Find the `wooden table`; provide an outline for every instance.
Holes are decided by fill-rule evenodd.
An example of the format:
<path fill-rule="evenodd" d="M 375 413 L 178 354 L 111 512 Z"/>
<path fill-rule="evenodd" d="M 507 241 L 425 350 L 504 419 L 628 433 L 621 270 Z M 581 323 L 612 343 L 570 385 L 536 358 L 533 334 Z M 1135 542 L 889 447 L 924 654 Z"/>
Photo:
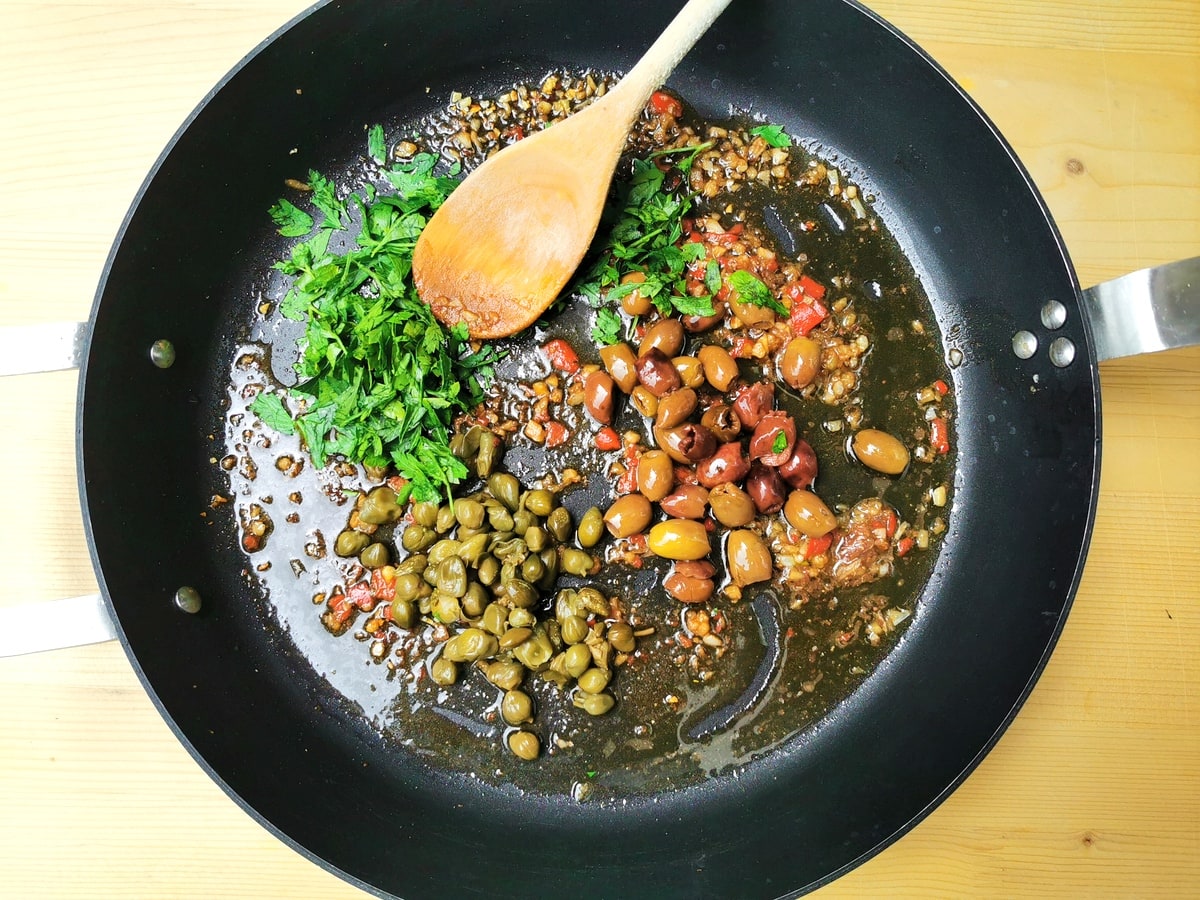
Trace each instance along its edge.
<path fill-rule="evenodd" d="M 818 894 L 824 897 L 1200 897 L 1200 349 L 1113 362 L 1103 367 L 1104 461 L 1101 498 L 1090 562 L 1060 644 L 1027 705 L 994 750 L 954 795 L 900 842 Z M 874 0 L 869 4 L 923 45 L 971 92 L 1013 144 L 1049 201 L 1085 284 L 1200 252 L 1200 5 L 1194 0 L 1013 0 L 1003 2 Z M 0 324 L 86 318 L 108 248 L 145 173 L 185 116 L 219 78 L 259 41 L 304 8 L 305 0 L 75 0 L 69 3 L 0 0 Z M 119 645 L 113 643 L 0 660 L 0 894 L 6 897 L 187 898 L 249 897 L 335 898 L 363 896 L 273 838 L 222 793 L 178 744 L 141 689 Z M 4 514 L 0 526 L 1 605 L 94 591 L 76 496 L 73 423 L 76 374 L 66 372 L 0 380 Z"/>

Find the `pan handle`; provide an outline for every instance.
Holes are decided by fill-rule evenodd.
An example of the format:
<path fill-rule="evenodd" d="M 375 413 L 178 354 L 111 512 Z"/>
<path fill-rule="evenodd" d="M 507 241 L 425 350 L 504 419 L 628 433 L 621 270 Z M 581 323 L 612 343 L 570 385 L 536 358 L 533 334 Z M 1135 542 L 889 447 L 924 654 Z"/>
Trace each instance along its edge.
<path fill-rule="evenodd" d="M 38 603 L 26 603 L 0 608 L 0 658 L 107 641 L 116 638 L 115 625 L 99 593 Z"/>
<path fill-rule="evenodd" d="M 51 322 L 28 325 L 7 325 L 0 329 L 0 375 L 28 374 L 76 368 L 80 365 L 87 327 L 87 323 L 69 322 Z"/>
<path fill-rule="evenodd" d="M 1083 302 L 1091 324 L 1098 361 L 1170 349 L 1200 345 L 1200 256 L 1139 270 L 1084 290 Z"/>

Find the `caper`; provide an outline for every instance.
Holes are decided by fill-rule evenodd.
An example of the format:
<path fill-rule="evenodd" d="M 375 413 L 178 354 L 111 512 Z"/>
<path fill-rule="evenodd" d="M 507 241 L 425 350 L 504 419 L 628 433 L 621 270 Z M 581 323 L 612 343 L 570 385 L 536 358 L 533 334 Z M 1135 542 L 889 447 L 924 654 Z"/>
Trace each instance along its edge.
<path fill-rule="evenodd" d="M 606 616 L 610 613 L 610 605 L 604 594 L 597 588 L 587 586 L 578 590 L 578 598 L 584 609 L 597 615 Z"/>
<path fill-rule="evenodd" d="M 538 582 L 543 576 L 545 571 L 545 567 L 540 557 L 536 554 L 532 554 L 525 559 L 520 568 L 521 578 L 533 584 Z"/>
<path fill-rule="evenodd" d="M 475 468 L 477 477 L 484 478 L 490 475 L 498 463 L 502 453 L 502 445 L 499 437 L 490 431 L 484 431 L 480 436 Z"/>
<path fill-rule="evenodd" d="M 401 543 L 406 551 L 413 552 L 427 550 L 438 538 L 437 532 L 416 523 L 407 527 L 402 534 Z"/>
<path fill-rule="evenodd" d="M 526 731 L 514 731 L 507 737 L 507 744 L 510 751 L 519 758 L 526 760 L 535 760 L 540 753 L 540 744 L 536 735 Z"/>
<path fill-rule="evenodd" d="M 362 566 L 369 569 L 381 568 L 390 562 L 390 553 L 387 545 L 381 542 L 375 542 L 367 545 L 359 555 L 359 561 Z"/>
<path fill-rule="evenodd" d="M 457 598 L 464 596 L 467 589 L 467 577 L 465 564 L 460 557 L 452 556 L 443 560 L 438 566 L 436 586 L 438 590 Z"/>
<path fill-rule="evenodd" d="M 378 525 L 398 521 L 403 514 L 403 510 L 398 504 L 395 492 L 385 485 L 374 488 L 368 493 L 364 503 L 358 514 L 359 520 L 364 523 L 372 525 Z"/>
<path fill-rule="evenodd" d="M 449 558 L 456 557 L 461 546 L 459 541 L 449 538 L 443 538 L 429 548 L 428 553 L 428 562 L 430 567 L 436 568 L 445 560 Z"/>
<path fill-rule="evenodd" d="M 438 506 L 436 503 L 425 501 L 412 504 L 412 512 L 414 522 L 427 528 L 431 528 L 435 525 L 437 520 Z"/>
<path fill-rule="evenodd" d="M 566 543 L 570 540 L 573 524 L 570 513 L 565 507 L 557 506 L 550 512 L 546 520 L 546 528 L 559 543 Z"/>
<path fill-rule="evenodd" d="M 514 511 L 518 508 L 520 493 L 520 484 L 516 477 L 508 473 L 494 473 L 488 477 L 487 483 L 490 494 L 504 505 L 510 511 Z"/>
<path fill-rule="evenodd" d="M 447 686 L 455 683 L 458 678 L 458 666 L 452 661 L 440 655 L 430 666 L 429 672 L 432 680 L 439 685 Z"/>
<path fill-rule="evenodd" d="M 549 535 L 544 529 L 536 525 L 530 525 L 523 534 L 523 538 L 529 550 L 533 553 L 539 553 L 549 545 Z"/>
<path fill-rule="evenodd" d="M 500 507 L 490 507 L 487 514 L 489 523 L 496 532 L 512 532 L 514 528 L 514 523 L 513 514 L 506 508 L 502 506 Z"/>
<path fill-rule="evenodd" d="M 514 657 L 532 671 L 539 671 L 546 667 L 555 652 L 553 645 L 543 627 L 539 624 L 531 637 L 516 647 L 511 652 Z"/>
<path fill-rule="evenodd" d="M 468 499 L 460 499 L 454 505 L 454 513 L 459 525 L 468 528 L 478 528 L 482 525 L 485 515 L 485 510 L 482 504 L 476 501 Z"/>
<path fill-rule="evenodd" d="M 397 573 L 394 585 L 395 597 L 399 599 L 410 600 L 416 599 L 420 595 L 424 582 L 421 576 L 414 572 Z"/>
<path fill-rule="evenodd" d="M 485 630 L 495 635 L 502 635 L 507 629 L 508 608 L 499 603 L 494 602 L 487 605 L 483 611 L 481 625 Z"/>
<path fill-rule="evenodd" d="M 489 601 L 489 591 L 477 582 L 471 581 L 468 586 L 466 593 L 461 599 L 461 605 L 464 616 L 470 619 L 476 619 L 480 617 L 487 606 Z"/>
<path fill-rule="evenodd" d="M 560 621 L 560 632 L 563 640 L 568 644 L 577 644 L 583 641 L 589 633 L 589 629 L 585 619 L 577 615 L 570 615 Z"/>
<path fill-rule="evenodd" d="M 555 617 L 560 623 L 570 616 L 575 615 L 583 616 L 585 608 L 579 598 L 577 591 L 565 587 L 556 594 L 554 601 L 554 611 Z"/>
<path fill-rule="evenodd" d="M 531 583 L 519 578 L 513 578 L 504 583 L 498 597 L 507 601 L 514 607 L 526 609 L 533 607 L 539 599 L 537 591 Z"/>
<path fill-rule="evenodd" d="M 512 690 L 518 687 L 524 679 L 526 670 L 521 664 L 512 660 L 498 660 L 487 665 L 485 669 L 485 677 L 490 683 L 503 690 Z"/>
<path fill-rule="evenodd" d="M 498 649 L 498 642 L 495 636 L 475 627 L 470 627 L 455 635 L 446 642 L 443 649 L 443 657 L 455 662 L 471 662 L 495 655 Z"/>
<path fill-rule="evenodd" d="M 592 667 L 593 659 L 589 648 L 583 643 L 572 644 L 565 652 L 563 666 L 565 672 L 572 678 L 577 678 Z"/>
<path fill-rule="evenodd" d="M 445 534 L 455 527 L 457 521 L 452 507 L 448 505 L 439 508 L 435 524 L 435 530 L 440 534 Z"/>
<path fill-rule="evenodd" d="M 531 610 L 519 607 L 508 610 L 507 620 L 509 627 L 516 628 L 529 628 L 533 626 L 537 623 L 537 617 Z"/>
<path fill-rule="evenodd" d="M 554 496 L 550 491 L 542 489 L 535 489 L 526 493 L 524 497 L 524 505 L 526 509 L 543 518 L 548 517 L 556 505 Z"/>
<path fill-rule="evenodd" d="M 409 574 L 410 573 L 420 575 L 425 571 L 428 565 L 428 557 L 424 554 L 412 554 L 399 562 L 396 566 L 397 575 Z"/>
<path fill-rule="evenodd" d="M 573 696 L 573 706 L 582 709 L 589 714 L 595 716 L 603 715 L 610 711 L 615 705 L 615 698 L 609 693 L 598 693 L 594 694 L 580 691 Z"/>
<path fill-rule="evenodd" d="M 512 649 L 530 638 L 533 633 L 532 629 L 528 627 L 520 627 L 518 628 L 511 628 L 504 632 L 499 639 L 499 646 L 501 650 Z"/>
<path fill-rule="evenodd" d="M 337 556 L 347 558 L 358 555 L 370 542 L 370 537 L 362 532 L 350 529 L 346 529 L 339 533 L 335 541 L 334 551 Z"/>
<path fill-rule="evenodd" d="M 626 622 L 618 622 L 609 626 L 605 636 L 615 650 L 626 653 L 632 652 L 636 645 L 632 627 Z"/>
<path fill-rule="evenodd" d="M 462 539 L 457 556 L 466 563 L 473 565 L 477 565 L 486 551 L 490 540 L 490 533 L 480 533 Z M 463 537 L 461 528 L 458 536 Z"/>
<path fill-rule="evenodd" d="M 580 519 L 577 530 L 577 540 L 582 548 L 590 548 L 596 545 L 602 536 L 605 528 L 603 519 L 603 515 L 598 507 L 594 506 L 588 509 Z"/>
<path fill-rule="evenodd" d="M 415 605 L 412 599 L 397 597 L 391 602 L 391 612 L 392 620 L 398 627 L 410 630 L 417 618 Z"/>
<path fill-rule="evenodd" d="M 562 549 L 561 562 L 562 569 L 570 575 L 582 576 L 589 573 L 593 567 L 594 563 L 593 557 L 585 551 L 569 547 Z"/>
<path fill-rule="evenodd" d="M 482 585 L 489 586 L 495 584 L 499 577 L 500 571 L 500 562 L 493 556 L 489 554 L 482 557 L 479 561 L 476 576 Z"/>
<path fill-rule="evenodd" d="M 481 436 L 483 429 L 477 425 L 471 427 L 465 432 L 457 432 L 450 438 L 449 448 L 454 455 L 463 460 L 468 460 L 476 456 L 479 450 Z"/>
<path fill-rule="evenodd" d="M 548 593 L 553 589 L 558 577 L 560 565 L 557 550 L 553 547 L 548 547 L 539 553 L 544 567 L 544 573 L 537 586 L 544 593 Z"/>
<path fill-rule="evenodd" d="M 599 694 L 606 688 L 611 678 L 611 673 L 603 669 L 592 667 L 583 672 L 577 679 L 580 689 L 592 694 Z"/>
<path fill-rule="evenodd" d="M 463 617 L 460 603 L 457 597 L 441 591 L 434 591 L 432 611 L 439 621 L 449 624 L 460 621 Z"/>
<path fill-rule="evenodd" d="M 529 695 L 519 690 L 507 690 L 501 701 L 501 714 L 505 722 L 511 725 L 517 725 L 532 721 L 533 703 Z"/>

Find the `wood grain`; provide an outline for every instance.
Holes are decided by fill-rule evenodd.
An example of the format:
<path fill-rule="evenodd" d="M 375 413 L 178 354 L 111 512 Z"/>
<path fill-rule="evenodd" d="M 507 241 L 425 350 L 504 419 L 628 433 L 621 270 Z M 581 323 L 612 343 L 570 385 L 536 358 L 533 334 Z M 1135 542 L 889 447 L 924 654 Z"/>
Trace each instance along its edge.
<path fill-rule="evenodd" d="M 1102 368 L 1104 465 L 1092 554 L 1063 637 L 1021 714 L 961 788 L 896 844 L 821 891 L 820 897 L 1200 897 L 1200 466 L 1200 349 L 1111 362 Z M 1200 6 L 1192 0 L 1010 0 L 999 2 L 874 0 L 869 5 L 927 49 L 994 120 L 1042 191 L 1086 284 L 1200 251 Z M 303 0 L 148 0 L 137 2 L 0 2 L 0 324 L 85 318 L 113 236 L 158 152 L 205 94 L 247 51 L 305 7 Z M 351 898 L 364 896 L 278 841 L 225 796 L 174 738 L 148 698 L 119 646 L 110 644 L 0 661 L 0 896 L 19 898 Z M 67 372 L 0 380 L 8 439 L 0 443 L 0 469 L 5 475 L 0 555 L 4 605 L 95 590 L 74 486 L 74 373 Z"/>

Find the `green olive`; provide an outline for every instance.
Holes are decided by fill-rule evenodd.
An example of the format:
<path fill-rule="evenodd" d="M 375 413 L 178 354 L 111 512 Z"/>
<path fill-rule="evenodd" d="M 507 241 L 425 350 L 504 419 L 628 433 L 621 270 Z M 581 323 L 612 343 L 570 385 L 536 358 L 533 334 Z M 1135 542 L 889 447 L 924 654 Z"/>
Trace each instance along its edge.
<path fill-rule="evenodd" d="M 392 620 L 399 628 L 410 629 L 417 620 L 417 611 L 412 599 L 396 597 L 391 604 L 391 612 Z"/>
<path fill-rule="evenodd" d="M 900 475 L 909 463 L 909 452 L 902 442 L 886 432 L 875 429 L 863 429 L 853 436 L 851 447 L 856 458 L 869 468 L 888 475 Z"/>
<path fill-rule="evenodd" d="M 489 493 L 498 500 L 511 512 L 518 508 L 520 493 L 520 483 L 516 477 L 508 473 L 494 473 L 488 477 L 487 483 Z"/>
<path fill-rule="evenodd" d="M 569 574 L 579 576 L 587 575 L 592 569 L 595 563 L 593 557 L 585 551 L 569 547 L 562 549 L 561 561 L 562 569 Z"/>
<path fill-rule="evenodd" d="M 742 488 L 731 482 L 713 486 L 709 494 L 708 501 L 714 518 L 728 528 L 742 527 L 754 521 L 757 511 L 751 496 Z"/>
<path fill-rule="evenodd" d="M 577 678 L 592 667 L 593 659 L 589 648 L 583 643 L 572 644 L 565 652 L 563 667 L 566 674 L 573 678 Z"/>
<path fill-rule="evenodd" d="M 580 519 L 577 530 L 577 539 L 581 547 L 586 549 L 594 546 L 598 543 L 604 532 L 604 525 L 603 516 L 598 507 L 594 506 L 588 509 Z"/>
<path fill-rule="evenodd" d="M 738 375 L 738 368 L 736 360 L 723 348 L 716 345 L 706 345 L 698 351 L 698 357 L 703 367 L 704 375 L 708 382 L 719 391 L 724 392 Z"/>
<path fill-rule="evenodd" d="M 532 721 L 533 717 L 533 703 L 531 697 L 523 691 L 517 690 L 507 690 L 501 701 L 501 714 L 505 722 L 512 726 Z"/>
<path fill-rule="evenodd" d="M 458 678 L 458 667 L 455 662 L 440 656 L 430 665 L 429 673 L 432 680 L 439 685 L 446 686 L 454 684 Z"/>
<path fill-rule="evenodd" d="M 475 627 L 470 627 L 455 635 L 446 642 L 443 649 L 443 656 L 454 662 L 472 662 L 495 655 L 498 650 L 498 642 L 495 636 Z"/>
<path fill-rule="evenodd" d="M 650 529 L 647 541 L 648 548 L 658 556 L 675 560 L 698 560 L 708 555 L 710 551 L 708 533 L 702 522 L 694 520 L 669 519 L 654 526 Z"/>
<path fill-rule="evenodd" d="M 569 644 L 578 644 L 586 638 L 590 630 L 585 619 L 577 615 L 571 615 L 560 621 L 560 631 L 563 641 Z"/>
<path fill-rule="evenodd" d="M 427 528 L 432 528 L 436 524 L 437 518 L 438 506 L 436 503 L 425 501 L 412 504 L 412 512 L 414 522 Z"/>
<path fill-rule="evenodd" d="M 618 622 L 609 626 L 606 633 L 606 638 L 615 650 L 626 653 L 634 651 L 636 643 L 632 627 L 628 623 Z"/>
<path fill-rule="evenodd" d="M 637 490 L 650 501 L 655 503 L 667 496 L 674 487 L 675 477 L 674 462 L 664 451 L 655 449 L 643 452 L 638 458 L 636 472 Z"/>
<path fill-rule="evenodd" d="M 369 569 L 381 568 L 390 562 L 390 553 L 387 545 L 381 542 L 375 542 L 367 545 L 359 555 L 359 561 L 362 566 Z"/>
<path fill-rule="evenodd" d="M 837 519 L 822 500 L 813 492 L 805 489 L 797 489 L 790 493 L 784 505 L 784 515 L 789 524 L 798 531 L 810 537 L 819 537 L 829 533 L 837 526 Z"/>
<path fill-rule="evenodd" d="M 574 524 L 570 513 L 565 507 L 557 506 L 550 512 L 546 520 L 546 528 L 558 543 L 566 543 L 570 541 Z"/>
<path fill-rule="evenodd" d="M 698 404 L 698 398 L 695 390 L 689 387 L 684 387 L 671 392 L 659 399 L 655 417 L 655 425 L 664 428 L 669 428 L 677 426 L 689 418 L 696 409 Z"/>
<path fill-rule="evenodd" d="M 811 383 L 820 371 L 821 365 L 821 346 L 810 337 L 798 336 L 789 341 L 779 359 L 779 374 L 788 385 L 797 390 L 802 389 Z"/>
<path fill-rule="evenodd" d="M 398 504 L 395 492 L 384 484 L 373 489 L 368 493 L 364 503 L 358 514 L 359 520 L 369 525 L 379 525 L 398 521 L 403 516 L 403 510 Z"/>
<path fill-rule="evenodd" d="M 592 667 L 583 672 L 577 679 L 580 689 L 590 694 L 599 694 L 606 688 L 611 678 L 611 673 L 603 669 Z"/>
<path fill-rule="evenodd" d="M 490 683 L 503 690 L 512 690 L 518 687 L 524 679 L 526 670 L 524 666 L 514 660 L 497 660 L 486 665 L 485 676 Z"/>
<path fill-rule="evenodd" d="M 519 758 L 530 761 L 538 757 L 540 750 L 540 743 L 536 735 L 526 731 L 518 731 L 511 732 L 507 739 L 507 746 L 512 753 Z"/>
<path fill-rule="evenodd" d="M 652 507 L 646 496 L 640 493 L 633 493 L 620 496 L 612 504 L 602 518 L 610 534 L 618 539 L 632 536 L 641 532 L 648 526 L 652 515 Z"/>
<path fill-rule="evenodd" d="M 745 529 L 737 529 L 730 532 L 726 548 L 728 573 L 736 585 L 745 586 L 770 579 L 773 573 L 772 557 L 769 549 L 761 537 L 755 532 Z"/>
<path fill-rule="evenodd" d="M 346 529 L 339 533 L 335 541 L 334 551 L 337 556 L 344 558 L 354 557 L 363 551 L 370 542 L 370 537 L 362 532 L 350 529 Z"/>
<path fill-rule="evenodd" d="M 572 702 L 574 706 L 583 710 L 593 716 L 603 715 L 610 711 L 615 705 L 615 700 L 611 694 L 605 693 L 598 693 L 594 694 L 580 691 L 574 695 Z"/>
<path fill-rule="evenodd" d="M 459 525 L 469 528 L 479 528 L 483 523 L 485 516 L 485 510 L 482 504 L 477 501 L 466 499 L 460 499 L 454 505 L 454 512 Z"/>

